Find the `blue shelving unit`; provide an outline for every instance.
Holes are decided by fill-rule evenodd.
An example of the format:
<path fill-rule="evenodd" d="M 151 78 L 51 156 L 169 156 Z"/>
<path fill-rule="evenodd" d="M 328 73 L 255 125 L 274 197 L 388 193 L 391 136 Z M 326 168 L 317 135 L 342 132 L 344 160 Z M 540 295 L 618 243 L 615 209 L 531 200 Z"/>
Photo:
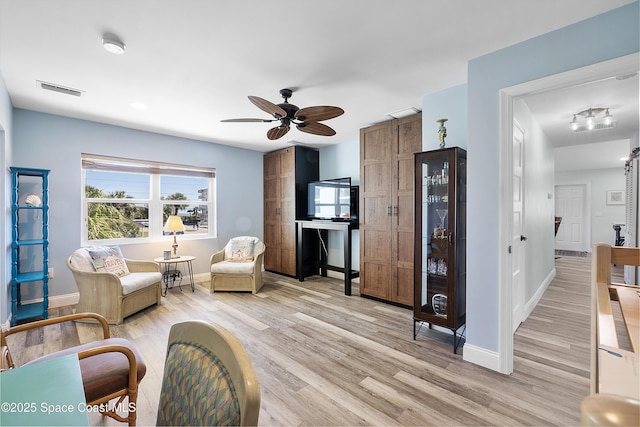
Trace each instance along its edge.
<path fill-rule="evenodd" d="M 14 326 L 25 321 L 48 317 L 48 180 L 49 170 L 28 168 L 11 167 L 12 183 L 12 200 L 11 204 L 12 216 L 12 267 L 11 294 L 12 302 L 11 325 Z M 28 295 L 27 302 L 22 303 L 23 293 Z"/>

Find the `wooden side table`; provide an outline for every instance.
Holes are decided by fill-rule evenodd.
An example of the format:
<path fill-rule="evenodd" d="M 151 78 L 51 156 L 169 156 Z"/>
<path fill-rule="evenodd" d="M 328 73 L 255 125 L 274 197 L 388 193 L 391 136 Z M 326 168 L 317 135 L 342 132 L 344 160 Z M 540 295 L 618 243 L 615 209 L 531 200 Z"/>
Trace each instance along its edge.
<path fill-rule="evenodd" d="M 174 287 L 178 280 L 178 285 L 181 291 L 182 272 L 178 268 L 178 264 L 185 263 L 187 267 L 187 271 L 192 291 L 193 293 L 195 290 L 195 285 L 193 275 L 192 261 L 196 259 L 194 256 L 186 255 L 168 259 L 161 257 L 155 258 L 154 261 L 162 265 L 163 269 L 162 276 L 165 287 L 162 295 L 166 296 L 168 290 Z"/>

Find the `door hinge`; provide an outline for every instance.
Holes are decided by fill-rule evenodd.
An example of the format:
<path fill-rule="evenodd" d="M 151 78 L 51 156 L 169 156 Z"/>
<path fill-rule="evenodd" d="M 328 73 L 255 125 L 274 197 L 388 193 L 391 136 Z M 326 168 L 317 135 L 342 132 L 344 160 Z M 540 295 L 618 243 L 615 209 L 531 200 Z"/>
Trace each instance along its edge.
<path fill-rule="evenodd" d="M 510 244 L 508 247 L 508 253 L 511 254 L 512 252 L 512 247 Z"/>

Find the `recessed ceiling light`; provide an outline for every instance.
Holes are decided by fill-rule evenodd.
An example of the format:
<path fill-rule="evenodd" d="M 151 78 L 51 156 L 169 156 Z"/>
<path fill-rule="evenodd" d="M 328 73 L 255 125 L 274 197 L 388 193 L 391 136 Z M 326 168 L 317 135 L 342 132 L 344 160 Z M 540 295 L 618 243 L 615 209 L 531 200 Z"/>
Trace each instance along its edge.
<path fill-rule="evenodd" d="M 140 102 L 133 102 L 132 104 L 131 102 L 131 107 L 135 109 L 144 110 L 145 110 L 148 108 L 144 103 Z"/>
<path fill-rule="evenodd" d="M 105 35 L 102 40 L 103 45 L 104 49 L 111 53 L 119 55 L 125 53 L 125 44 L 116 37 L 112 35 Z"/>

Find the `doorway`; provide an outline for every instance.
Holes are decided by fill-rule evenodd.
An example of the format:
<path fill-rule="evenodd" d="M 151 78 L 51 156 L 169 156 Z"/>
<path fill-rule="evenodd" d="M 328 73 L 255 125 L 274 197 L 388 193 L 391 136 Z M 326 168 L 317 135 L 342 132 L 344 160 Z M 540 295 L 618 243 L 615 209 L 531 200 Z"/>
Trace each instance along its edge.
<path fill-rule="evenodd" d="M 503 89 L 500 92 L 500 176 L 504 185 L 500 194 L 500 217 L 504 219 L 500 224 L 500 246 L 506 249 L 511 247 L 515 234 L 513 225 L 513 198 L 514 192 L 512 174 L 514 127 L 513 127 L 515 99 L 529 94 L 585 84 L 601 79 L 609 79 L 618 75 L 622 72 L 637 71 L 639 54 L 633 54 L 624 57 L 611 60 Z M 499 252 L 500 277 L 499 292 L 499 300 L 511 304 L 510 308 L 499 311 L 498 364 L 498 371 L 509 375 L 513 370 L 513 359 L 514 305 L 517 300 L 514 296 L 514 287 L 512 282 L 513 272 L 512 268 L 513 254 L 506 250 Z M 553 246 L 554 242 L 553 231 L 546 235 L 546 224 L 528 224 L 524 221 L 524 227 L 538 238 L 548 239 L 550 255 L 553 258 Z M 553 207 L 549 212 L 549 228 L 553 230 Z M 554 197 L 552 186 L 548 195 L 549 200 Z M 525 168 L 537 166 L 524 163 Z M 527 302 L 527 310 L 531 303 Z"/>
<path fill-rule="evenodd" d="M 558 251 L 581 252 L 588 252 L 590 245 L 590 236 L 588 220 L 590 217 L 590 210 L 587 201 L 588 190 L 586 184 L 577 184 L 573 185 L 555 185 L 555 216 L 562 218 L 555 240 L 555 249 Z"/>

